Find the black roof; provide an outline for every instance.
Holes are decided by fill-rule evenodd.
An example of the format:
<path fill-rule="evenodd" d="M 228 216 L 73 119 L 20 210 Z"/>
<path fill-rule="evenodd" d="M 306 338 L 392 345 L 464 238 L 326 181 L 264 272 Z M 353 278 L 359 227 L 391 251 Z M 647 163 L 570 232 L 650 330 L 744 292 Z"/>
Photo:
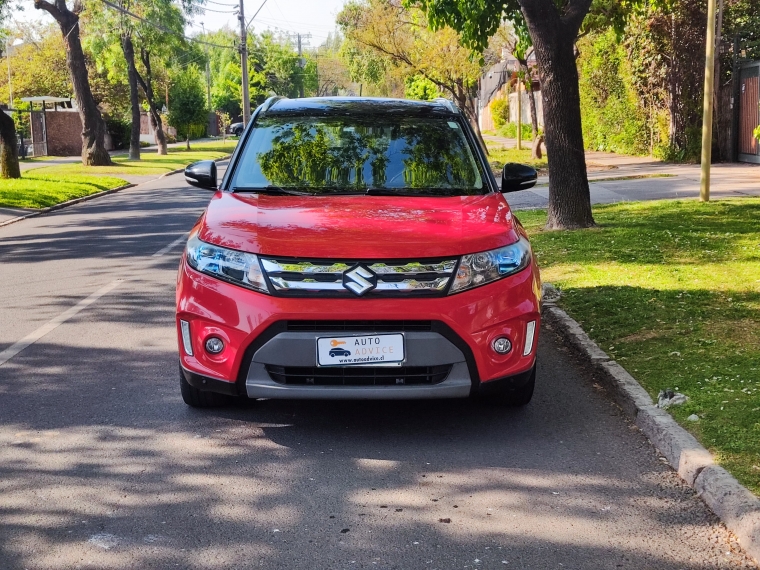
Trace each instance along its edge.
<path fill-rule="evenodd" d="M 442 99 L 431 101 L 418 101 L 402 99 L 358 97 L 317 97 L 311 98 L 288 99 L 284 98 L 276 100 L 262 110 L 262 114 L 268 116 L 313 116 L 368 115 L 389 114 L 410 117 L 451 116 L 459 113 L 450 101 Z"/>

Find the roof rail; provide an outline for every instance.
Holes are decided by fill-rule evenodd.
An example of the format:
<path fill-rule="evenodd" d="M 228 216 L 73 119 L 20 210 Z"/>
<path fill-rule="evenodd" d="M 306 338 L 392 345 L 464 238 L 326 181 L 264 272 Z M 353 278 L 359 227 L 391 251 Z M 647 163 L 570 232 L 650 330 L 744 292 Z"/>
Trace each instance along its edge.
<path fill-rule="evenodd" d="M 283 96 L 272 96 L 267 99 L 261 106 L 260 112 L 265 112 L 271 108 L 274 104 L 280 100 L 288 98 Z"/>
<path fill-rule="evenodd" d="M 451 101 L 443 97 L 439 97 L 434 99 L 435 102 L 443 105 L 449 109 L 453 113 L 459 114 L 460 112 L 459 108 Z"/>

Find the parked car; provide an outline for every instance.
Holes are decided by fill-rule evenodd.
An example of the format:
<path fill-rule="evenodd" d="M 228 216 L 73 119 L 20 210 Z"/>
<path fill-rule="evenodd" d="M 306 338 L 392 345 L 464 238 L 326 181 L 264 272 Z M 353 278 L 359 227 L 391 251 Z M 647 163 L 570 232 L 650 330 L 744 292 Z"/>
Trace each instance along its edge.
<path fill-rule="evenodd" d="M 219 185 L 214 161 L 205 161 L 189 166 L 184 173 L 190 185 L 215 191 L 206 210 L 193 227 L 179 268 L 176 311 L 182 397 L 189 406 L 206 407 L 223 404 L 232 397 L 266 398 L 375 399 L 458 398 L 480 395 L 511 405 L 526 405 L 532 398 L 536 375 L 536 349 L 540 325 L 541 277 L 525 231 L 502 194 L 533 187 L 537 171 L 523 165 L 506 165 L 500 189 L 467 118 L 446 99 L 426 102 L 386 99 L 336 98 L 295 99 L 271 98 L 256 110 Z"/>
<path fill-rule="evenodd" d="M 243 135 L 242 134 L 245 128 L 243 123 L 241 122 L 237 122 L 239 123 L 232 123 L 229 127 L 229 132 L 234 135 L 237 136 Z"/>

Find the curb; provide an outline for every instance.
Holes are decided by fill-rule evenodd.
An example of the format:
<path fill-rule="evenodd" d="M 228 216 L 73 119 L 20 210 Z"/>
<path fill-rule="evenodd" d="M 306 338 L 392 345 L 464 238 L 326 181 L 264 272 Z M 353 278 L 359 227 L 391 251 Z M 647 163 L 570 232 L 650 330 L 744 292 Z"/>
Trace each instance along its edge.
<path fill-rule="evenodd" d="M 99 192 L 64 202 L 21 216 L 15 217 L 0 223 L 0 228 L 22 221 L 29 218 L 40 216 L 47 213 L 70 206 L 121 191 L 127 189 L 139 186 L 155 180 L 159 180 L 168 176 L 184 172 L 184 168 L 165 173 L 154 179 L 136 184 L 131 183 L 115 188 Z M 232 155 L 228 155 L 214 160 L 214 162 L 221 162 L 230 159 Z"/>
<path fill-rule="evenodd" d="M 747 554 L 760 564 L 760 500 L 723 468 L 716 464 L 712 455 L 688 432 L 677 423 L 670 414 L 656 406 L 646 390 L 625 370 L 605 353 L 583 330 L 581 326 L 564 311 L 553 304 L 544 302 L 543 312 L 546 320 L 584 357 L 601 373 L 602 380 L 614 400 L 633 421 L 641 431 L 668 461 L 671 466 L 687 484 L 696 490 L 698 495 L 707 505 L 736 536 Z"/>

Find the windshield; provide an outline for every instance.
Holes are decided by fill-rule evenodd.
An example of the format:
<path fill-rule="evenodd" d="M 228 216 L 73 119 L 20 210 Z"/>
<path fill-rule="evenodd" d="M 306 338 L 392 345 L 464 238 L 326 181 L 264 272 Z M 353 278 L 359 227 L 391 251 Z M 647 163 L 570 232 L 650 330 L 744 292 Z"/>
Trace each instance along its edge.
<path fill-rule="evenodd" d="M 316 194 L 362 193 L 445 196 L 482 194 L 486 192 L 481 171 L 459 122 L 446 118 L 345 117 L 267 117 L 259 119 L 246 143 L 232 181 L 234 191 L 277 190 L 299 190 Z"/>

